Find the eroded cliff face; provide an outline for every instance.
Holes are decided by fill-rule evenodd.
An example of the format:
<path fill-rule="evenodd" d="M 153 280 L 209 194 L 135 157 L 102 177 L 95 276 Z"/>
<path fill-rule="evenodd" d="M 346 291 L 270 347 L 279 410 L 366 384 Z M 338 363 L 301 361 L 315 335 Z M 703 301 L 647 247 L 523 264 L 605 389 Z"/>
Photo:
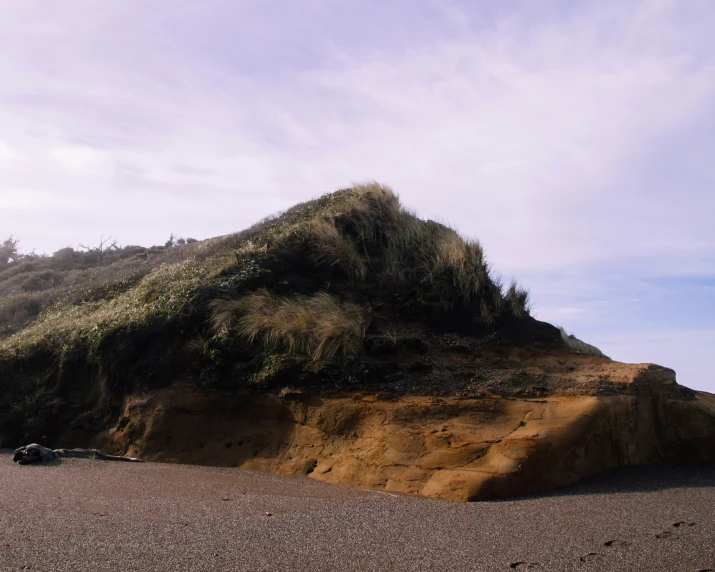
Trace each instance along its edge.
<path fill-rule="evenodd" d="M 571 382 L 569 394 L 524 398 L 491 395 L 471 397 L 351 393 L 329 394 L 285 393 L 227 397 L 177 386 L 151 393 L 128 395 L 124 402 L 123 419 L 118 426 L 95 436 L 92 444 L 112 452 L 137 456 L 147 460 L 237 467 L 310 477 L 330 483 L 460 501 L 480 500 L 549 490 L 617 466 L 670 462 L 715 462 L 715 395 L 679 391 L 672 370 L 647 364 L 633 365 L 583 358 L 579 372 L 567 367 L 570 379 L 581 379 L 585 391 L 592 380 L 607 377 L 624 388 L 621 395 L 576 395 Z"/>

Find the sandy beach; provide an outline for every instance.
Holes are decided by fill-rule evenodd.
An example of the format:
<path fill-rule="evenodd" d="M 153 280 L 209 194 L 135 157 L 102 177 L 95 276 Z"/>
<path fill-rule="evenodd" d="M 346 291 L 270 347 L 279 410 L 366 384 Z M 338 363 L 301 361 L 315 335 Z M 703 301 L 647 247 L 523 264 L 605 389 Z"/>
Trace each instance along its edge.
<path fill-rule="evenodd" d="M 486 570 L 557 570 L 702 571 L 715 568 L 715 467 L 644 467 L 618 470 L 550 494 L 497 502 L 459 504 L 328 485 L 311 480 L 235 469 L 149 463 L 137 464 L 71 459 L 44 466 L 17 466 L 7 450 L 0 455 L 0 570 Z"/>

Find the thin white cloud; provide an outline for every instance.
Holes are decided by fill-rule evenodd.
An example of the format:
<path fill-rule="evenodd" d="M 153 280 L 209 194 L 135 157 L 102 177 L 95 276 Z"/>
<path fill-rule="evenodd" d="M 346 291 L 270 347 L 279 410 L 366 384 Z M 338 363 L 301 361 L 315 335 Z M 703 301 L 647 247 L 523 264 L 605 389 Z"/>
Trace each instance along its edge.
<path fill-rule="evenodd" d="M 86 174 L 100 174 L 104 176 L 111 175 L 113 164 L 112 158 L 107 156 L 105 152 L 83 145 L 64 145 L 49 149 L 49 154 L 58 162 L 61 169 L 70 175 L 75 174 L 79 175 Z"/>

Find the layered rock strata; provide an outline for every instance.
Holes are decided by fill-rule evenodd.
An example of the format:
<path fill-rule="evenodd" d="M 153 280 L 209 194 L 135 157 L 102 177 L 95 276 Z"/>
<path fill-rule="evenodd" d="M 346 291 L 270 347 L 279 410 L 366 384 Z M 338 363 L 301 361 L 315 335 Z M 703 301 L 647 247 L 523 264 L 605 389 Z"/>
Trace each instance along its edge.
<path fill-rule="evenodd" d="M 584 378 L 584 383 L 605 374 L 598 371 L 597 363 L 608 370 L 608 377 L 623 387 L 622 395 L 557 395 L 529 398 L 486 395 L 475 397 L 349 393 L 303 393 L 263 394 L 229 397 L 200 392 L 190 387 L 173 386 L 150 394 L 126 396 L 121 424 L 93 437 L 93 446 L 146 460 L 225 466 L 305 476 L 330 483 L 458 501 L 482 500 L 550 490 L 614 467 L 667 462 L 715 462 L 715 395 L 679 390 L 673 370 L 647 364 L 632 365 L 591 358 L 582 360 L 582 370 L 568 375 Z"/>

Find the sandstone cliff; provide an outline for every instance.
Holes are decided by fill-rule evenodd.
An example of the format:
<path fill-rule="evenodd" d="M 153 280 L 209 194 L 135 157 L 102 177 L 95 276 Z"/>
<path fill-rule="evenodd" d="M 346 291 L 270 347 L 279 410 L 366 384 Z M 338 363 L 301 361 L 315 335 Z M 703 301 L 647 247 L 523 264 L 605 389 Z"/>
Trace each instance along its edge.
<path fill-rule="evenodd" d="M 704 393 L 683 393 L 676 388 L 673 371 L 653 365 L 629 365 L 590 358 L 576 359 L 572 356 L 569 362 L 583 366 L 569 373 L 588 385 L 590 376 L 610 376 L 624 386 L 621 395 L 560 395 L 532 399 L 490 395 L 471 397 L 345 393 L 305 394 L 301 393 L 265 394 L 231 398 L 199 392 L 189 387 L 175 387 L 142 395 L 128 395 L 123 404 L 123 425 L 94 436 L 93 445 L 155 461 L 231 466 L 310 477 L 324 482 L 459 501 L 481 500 L 549 490 L 614 467 L 667 462 L 715 462 L 715 396 Z"/>

